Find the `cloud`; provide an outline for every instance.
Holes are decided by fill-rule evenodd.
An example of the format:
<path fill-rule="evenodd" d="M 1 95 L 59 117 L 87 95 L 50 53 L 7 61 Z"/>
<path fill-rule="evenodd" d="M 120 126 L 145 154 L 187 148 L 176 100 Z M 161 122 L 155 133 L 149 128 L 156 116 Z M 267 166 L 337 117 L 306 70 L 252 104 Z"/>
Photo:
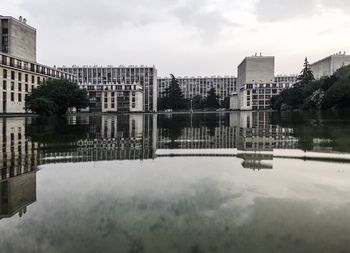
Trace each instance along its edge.
<path fill-rule="evenodd" d="M 325 12 L 330 9 L 342 11 L 346 13 L 350 10 L 350 1 L 348 0 L 287 0 L 257 0 L 255 7 L 255 14 L 258 21 L 267 22 L 274 22 L 290 20 L 290 19 L 307 18 Z"/>
<path fill-rule="evenodd" d="M 153 1 L 154 6 L 151 4 L 145 4 L 136 0 L 130 0 L 126 1 L 120 0 L 110 1 L 106 0 L 92 1 L 74 0 L 76 1 L 66 0 L 53 0 L 49 1 L 43 0 L 33 0 L 22 3 L 23 9 L 34 16 L 47 18 L 49 23 L 50 21 L 59 22 L 63 25 L 72 25 L 87 26 L 95 30 L 108 30 L 111 28 L 120 27 L 126 25 L 142 26 L 157 22 L 159 21 L 159 15 L 155 15 L 158 8 L 163 11 L 167 1 L 162 2 L 158 0 Z M 50 15 L 45 14 L 50 12 Z"/>
<path fill-rule="evenodd" d="M 229 28 L 240 27 L 241 25 L 231 20 L 227 17 L 219 10 L 214 8 L 209 8 L 210 4 L 208 1 L 198 0 L 193 0 L 195 1 L 188 2 L 184 5 L 177 8 L 172 13 L 179 19 L 182 24 L 196 28 L 199 31 L 208 39 L 210 40 L 214 38 L 222 32 L 225 28 Z"/>
<path fill-rule="evenodd" d="M 303 17 L 314 14 L 314 11 L 317 7 L 317 0 L 284 0 L 258 0 L 255 7 L 255 13 L 258 21 L 269 22 L 281 21 L 291 19 Z"/>

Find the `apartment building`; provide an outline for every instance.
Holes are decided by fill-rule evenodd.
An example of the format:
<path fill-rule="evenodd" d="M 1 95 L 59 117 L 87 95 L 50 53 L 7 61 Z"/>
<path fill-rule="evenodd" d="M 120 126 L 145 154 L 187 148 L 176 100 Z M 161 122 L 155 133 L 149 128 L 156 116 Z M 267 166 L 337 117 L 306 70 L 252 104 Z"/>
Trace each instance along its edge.
<path fill-rule="evenodd" d="M 275 76 L 275 83 L 283 83 L 287 84 L 287 86 L 291 87 L 296 83 L 298 82 L 298 75 L 294 74 L 290 74 L 292 75 L 279 75 Z"/>
<path fill-rule="evenodd" d="M 236 92 L 236 78 L 232 76 L 226 76 L 222 77 L 218 76 L 211 77 L 178 77 L 177 80 L 182 91 L 186 99 L 190 99 L 196 96 L 206 97 L 210 89 L 213 88 L 215 89 L 220 101 L 222 101 L 227 97 L 228 97 L 234 92 Z M 169 87 L 171 82 L 171 78 L 158 78 L 158 97 L 163 97 L 165 90 Z"/>
<path fill-rule="evenodd" d="M 105 67 L 91 66 L 75 66 L 69 67 L 63 66 L 60 70 L 67 72 L 75 76 L 78 84 L 88 92 L 90 101 L 89 107 L 89 111 L 115 112 L 157 112 L 157 71 L 155 67 L 139 66 L 121 66 L 117 67 L 109 66 Z"/>
<path fill-rule="evenodd" d="M 0 58 L 0 113 L 25 113 L 25 97 L 35 88 L 40 84 L 51 78 L 54 79 L 63 79 L 74 80 L 74 78 L 71 74 L 63 72 L 57 69 L 40 64 L 36 62 L 36 31 L 26 23 L 25 19 L 21 19 L 17 20 L 11 17 L 0 16 L 1 25 L 0 29 L 1 33 Z"/>
<path fill-rule="evenodd" d="M 279 76 L 275 77 L 275 58 L 271 56 L 254 55 L 256 56 L 246 57 L 238 67 L 238 72 L 237 83 L 238 91 L 232 94 L 230 100 L 230 108 L 236 110 L 264 110 L 270 108 L 270 99 L 274 96 L 278 95 L 282 90 L 290 87 L 295 83 L 296 77 L 294 76 Z"/>
<path fill-rule="evenodd" d="M 340 68 L 345 66 L 350 65 L 350 55 L 346 55 L 346 52 L 341 53 L 340 51 L 339 53 L 329 56 L 313 63 L 310 66 L 316 80 L 320 79 L 323 77 L 330 76 L 336 72 Z"/>

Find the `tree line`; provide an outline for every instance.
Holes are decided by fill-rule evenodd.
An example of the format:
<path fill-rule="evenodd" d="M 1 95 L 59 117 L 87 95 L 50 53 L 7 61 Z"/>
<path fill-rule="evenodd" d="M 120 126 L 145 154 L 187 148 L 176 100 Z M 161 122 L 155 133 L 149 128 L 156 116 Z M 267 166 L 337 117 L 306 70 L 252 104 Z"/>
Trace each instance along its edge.
<path fill-rule="evenodd" d="M 207 96 L 203 97 L 199 95 L 194 96 L 191 102 L 191 99 L 186 99 L 181 89 L 178 81 L 175 76 L 171 74 L 171 81 L 169 87 L 167 87 L 160 98 L 158 98 L 158 110 L 167 110 L 169 109 L 175 111 L 184 110 L 188 110 L 192 108 L 194 110 L 212 109 L 225 108 L 229 109 L 229 98 L 227 98 L 220 104 L 219 98 L 216 93 L 215 88 L 211 88 L 208 92 Z"/>
<path fill-rule="evenodd" d="M 275 96 L 271 99 L 271 105 L 273 109 L 282 111 L 289 110 L 314 110 L 337 109 L 344 109 L 350 107 L 350 66 L 345 66 L 336 71 L 333 75 L 321 78 L 320 80 L 315 80 L 314 76 L 307 58 L 305 60 L 303 69 L 298 77 L 298 81 L 292 88 L 282 91 L 279 95 Z"/>

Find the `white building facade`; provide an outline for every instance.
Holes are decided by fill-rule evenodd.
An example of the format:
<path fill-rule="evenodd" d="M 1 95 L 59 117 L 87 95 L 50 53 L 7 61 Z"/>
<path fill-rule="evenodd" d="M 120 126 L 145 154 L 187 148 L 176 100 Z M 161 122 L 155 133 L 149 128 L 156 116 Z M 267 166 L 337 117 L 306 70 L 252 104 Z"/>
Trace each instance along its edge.
<path fill-rule="evenodd" d="M 296 75 L 286 76 L 275 76 L 275 58 L 272 56 L 258 56 L 246 57 L 238 67 L 237 86 L 239 90 L 230 97 L 230 109 L 237 110 L 265 110 L 270 108 L 270 99 L 274 96 L 278 95 L 282 90 L 291 87 L 296 81 L 297 77 Z"/>
<path fill-rule="evenodd" d="M 230 76 L 220 77 L 219 75 L 214 77 L 180 77 L 176 78 L 183 93 L 186 99 L 190 99 L 196 96 L 200 96 L 204 98 L 207 97 L 208 92 L 211 88 L 215 89 L 220 102 L 221 102 L 228 97 L 237 90 L 236 83 L 236 77 Z M 169 87 L 171 82 L 171 78 L 158 78 L 158 97 L 163 97 L 165 90 Z"/>
<path fill-rule="evenodd" d="M 345 51 L 344 53 L 339 53 L 329 56 L 311 64 L 310 66 L 316 80 L 320 79 L 323 77 L 330 76 L 336 72 L 339 69 L 345 66 L 350 65 L 350 55 L 346 55 Z"/>
<path fill-rule="evenodd" d="M 89 107 L 90 111 L 115 112 L 157 112 L 157 71 L 155 67 L 137 66 L 121 66 L 117 67 L 109 66 L 105 67 L 91 66 L 80 66 L 66 67 L 65 66 L 60 69 L 73 75 L 76 76 L 76 81 L 80 86 L 88 91 L 90 102 Z"/>
<path fill-rule="evenodd" d="M 36 30 L 27 24 L 25 19 L 20 18 L 19 20 L 5 16 L 0 16 L 0 113 L 25 113 L 25 97 L 35 88 L 40 84 L 44 82 L 48 79 L 65 79 L 73 81 L 74 79 L 73 75 L 64 72 L 52 67 L 47 66 L 37 63 L 36 58 Z"/>

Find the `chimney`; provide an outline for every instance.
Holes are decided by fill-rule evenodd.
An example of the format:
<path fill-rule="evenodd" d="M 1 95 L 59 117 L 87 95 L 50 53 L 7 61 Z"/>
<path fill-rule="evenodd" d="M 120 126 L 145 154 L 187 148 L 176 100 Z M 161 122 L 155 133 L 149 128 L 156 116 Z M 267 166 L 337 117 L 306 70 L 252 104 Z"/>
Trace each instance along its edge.
<path fill-rule="evenodd" d="M 23 22 L 25 25 L 27 21 L 26 18 L 23 18 Z"/>
<path fill-rule="evenodd" d="M 23 20 L 22 16 L 19 16 L 19 21 L 22 22 Z"/>

